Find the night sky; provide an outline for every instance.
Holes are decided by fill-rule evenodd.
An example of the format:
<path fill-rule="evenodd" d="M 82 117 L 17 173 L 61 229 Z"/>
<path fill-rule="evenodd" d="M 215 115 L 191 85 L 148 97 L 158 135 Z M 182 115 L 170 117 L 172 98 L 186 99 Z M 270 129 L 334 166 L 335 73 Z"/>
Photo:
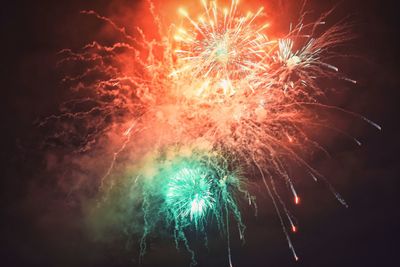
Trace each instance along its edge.
<path fill-rule="evenodd" d="M 316 12 L 337 5 L 331 23 L 347 17 L 354 23 L 353 31 L 357 36 L 342 53 L 356 55 L 345 59 L 339 64 L 348 76 L 358 81 L 357 86 L 349 85 L 332 98 L 336 105 L 366 116 L 382 126 L 382 132 L 358 119 L 345 117 L 341 123 L 364 144 L 360 147 L 339 138 L 326 143 L 332 158 L 314 158 L 312 165 L 326 175 L 336 189 L 349 202 L 349 208 L 343 207 L 323 184 L 317 184 L 307 177 L 301 177 L 297 188 L 302 197 L 302 205 L 293 209 L 299 223 L 299 233 L 292 239 L 301 261 L 294 261 L 268 196 L 259 196 L 260 213 L 255 218 L 250 210 L 243 213 L 246 226 L 246 244 L 242 245 L 235 235 L 232 241 L 232 257 L 234 266 L 399 266 L 399 214 L 400 172 L 399 156 L 400 142 L 399 110 L 400 92 L 400 29 L 397 1 L 348 0 L 344 1 L 310 0 L 309 4 Z M 41 145 L 45 131 L 37 127 L 36 120 L 57 112 L 59 106 L 68 96 L 68 91 L 59 84 L 63 74 L 56 66 L 59 50 L 69 47 L 76 49 L 91 41 L 100 26 L 93 20 L 79 14 L 80 10 L 92 9 L 104 14 L 126 8 L 134 11 L 139 1 L 104 1 L 41 1 L 3 1 L 0 8 L 1 86 L 2 98 L 1 111 L 1 211 L 1 252 L 0 265 L 5 266 L 137 266 L 138 246 L 135 239 L 129 247 L 121 234 L 110 240 L 99 240 L 89 235 L 84 219 L 85 209 L 60 188 L 55 174 L 49 171 L 46 149 Z M 176 252 L 172 240 L 153 239 L 142 266 L 189 266 L 190 260 L 184 250 Z M 198 266 L 228 266 L 224 240 L 211 240 L 208 251 L 199 244 Z"/>

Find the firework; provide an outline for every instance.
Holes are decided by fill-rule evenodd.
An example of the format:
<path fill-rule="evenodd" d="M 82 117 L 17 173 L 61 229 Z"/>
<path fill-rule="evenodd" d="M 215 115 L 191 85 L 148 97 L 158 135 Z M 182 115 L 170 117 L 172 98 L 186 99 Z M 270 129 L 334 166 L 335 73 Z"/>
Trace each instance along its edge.
<path fill-rule="evenodd" d="M 143 254 L 146 249 L 146 236 L 160 224 L 174 232 L 176 243 L 182 242 L 192 254 L 186 233 L 192 230 L 205 233 L 210 218 L 215 218 L 218 227 L 227 233 L 229 245 L 229 214 L 233 214 L 242 237 L 244 227 L 235 195 L 241 192 L 253 205 L 253 199 L 246 190 L 244 180 L 262 183 L 274 204 L 290 247 L 296 260 L 297 256 L 291 242 L 287 228 L 296 233 L 297 227 L 285 201 L 280 196 L 277 184 L 283 184 L 292 193 L 295 205 L 301 202 L 290 170 L 292 165 L 301 166 L 315 180 L 323 180 L 342 204 L 346 204 L 324 177 L 307 162 L 307 158 L 313 151 L 326 151 L 310 133 L 318 129 L 327 128 L 343 133 L 343 131 L 327 125 L 315 109 L 335 109 L 361 118 L 379 129 L 380 127 L 362 116 L 330 106 L 322 101 L 326 92 L 319 82 L 324 79 L 337 79 L 356 83 L 340 73 L 338 68 L 329 62 L 335 55 L 335 47 L 351 39 L 350 25 L 343 23 L 326 28 L 324 20 L 328 13 L 315 22 L 307 23 L 302 15 L 298 23 L 290 26 L 288 33 L 277 36 L 270 33 L 271 26 L 262 7 L 253 12 L 241 13 L 237 0 L 232 0 L 229 7 L 220 7 L 217 2 L 202 0 L 202 12 L 192 14 L 180 7 L 181 22 L 164 27 L 156 14 L 154 5 L 149 1 L 160 37 L 155 40 L 148 40 L 140 28 L 132 35 L 111 20 L 92 11 L 82 12 L 103 21 L 121 35 L 123 39 L 108 47 L 94 41 L 80 51 L 63 50 L 60 65 L 84 64 L 85 70 L 81 73 L 64 77 L 64 83 L 86 98 L 79 97 L 64 104 L 62 113 L 45 119 L 41 124 L 52 124 L 59 129 L 53 137 L 69 144 L 73 139 L 80 153 L 97 150 L 110 154 L 110 162 L 104 169 L 100 184 L 100 192 L 110 192 L 117 182 L 116 174 L 129 164 L 135 165 L 149 154 L 156 155 L 142 170 L 136 170 L 135 175 L 143 194 L 144 230 L 141 244 Z M 170 155 L 162 155 L 175 147 L 190 147 L 189 154 L 180 149 Z M 240 166 L 241 176 L 236 172 Z"/>
<path fill-rule="evenodd" d="M 193 78 L 194 84 L 186 87 L 185 93 L 190 94 L 192 89 L 194 96 L 206 96 L 214 95 L 233 96 L 237 90 L 243 91 L 252 90 L 257 86 L 257 82 L 254 78 L 261 70 L 266 70 L 267 66 L 264 61 L 273 43 L 262 31 L 270 25 L 268 23 L 261 25 L 254 23 L 262 13 L 262 7 L 255 14 L 249 13 L 245 16 L 236 16 L 237 1 L 233 1 L 230 8 L 219 9 L 216 2 L 201 1 L 205 9 L 204 15 L 200 15 L 197 21 L 189 17 L 189 15 L 183 8 L 178 11 L 190 22 L 191 27 L 187 30 L 182 27 L 178 29 L 174 38 L 179 44 L 174 51 L 178 58 L 178 63 L 171 75 L 181 80 L 189 75 Z"/>
<path fill-rule="evenodd" d="M 231 260 L 229 234 L 229 218 L 231 213 L 237 224 L 241 239 L 243 239 L 244 227 L 237 201 L 237 197 L 245 198 L 250 205 L 254 204 L 254 198 L 243 188 L 244 184 L 238 170 L 229 171 L 231 168 L 225 158 L 209 152 L 180 148 L 163 153 L 151 162 L 146 163 L 151 170 L 141 174 L 143 185 L 143 191 L 144 231 L 141 244 L 142 256 L 145 252 L 146 246 L 146 236 L 154 230 L 160 224 L 174 233 L 175 242 L 177 247 L 181 241 L 192 256 L 192 263 L 195 264 L 195 254 L 190 248 L 187 236 L 188 232 L 195 231 L 207 236 L 207 221 L 215 221 L 219 231 L 227 236 L 229 263 Z"/>

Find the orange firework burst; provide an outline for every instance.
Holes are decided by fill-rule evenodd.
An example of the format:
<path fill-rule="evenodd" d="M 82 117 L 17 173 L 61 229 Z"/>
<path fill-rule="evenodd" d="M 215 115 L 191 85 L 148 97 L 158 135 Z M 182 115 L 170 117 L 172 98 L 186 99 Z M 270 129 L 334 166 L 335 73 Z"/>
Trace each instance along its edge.
<path fill-rule="evenodd" d="M 238 0 L 232 0 L 229 7 L 219 7 L 216 1 L 201 0 L 203 11 L 193 16 L 182 7 L 178 11 L 184 20 L 181 26 L 171 25 L 164 28 L 159 17 L 153 13 L 160 36 L 158 40 L 148 40 L 141 28 L 131 35 L 123 28 L 118 26 L 111 20 L 92 11 L 82 12 L 94 16 L 110 25 L 124 39 L 109 47 L 96 42 L 88 45 L 78 52 L 67 50 L 61 51 L 65 56 L 61 63 L 84 63 L 86 67 L 82 73 L 64 79 L 75 91 L 88 93 L 88 97 L 70 101 L 64 105 L 65 113 L 45 119 L 42 124 L 63 120 L 84 128 L 84 134 L 80 134 L 81 152 L 97 148 L 106 143 L 112 146 L 111 160 L 101 181 L 102 188 L 111 189 L 115 184 L 113 173 L 121 159 L 134 165 L 149 154 L 174 146 L 193 147 L 213 155 L 217 154 L 240 164 L 244 172 L 249 174 L 256 170 L 260 179 L 271 197 L 293 254 L 297 258 L 286 229 L 298 230 L 294 219 L 288 210 L 277 189 L 277 183 L 283 183 L 293 195 L 295 204 L 301 204 L 290 171 L 290 165 L 300 165 L 316 180 L 320 178 L 325 181 L 322 175 L 307 163 L 305 156 L 316 150 L 325 150 L 310 134 L 310 130 L 327 127 L 338 130 L 324 124 L 314 108 L 334 109 L 320 101 L 325 92 L 318 81 L 335 78 L 356 83 L 340 74 L 339 69 L 328 62 L 336 46 L 352 38 L 348 24 L 341 23 L 324 30 L 316 30 L 324 24 L 325 15 L 315 22 L 307 24 L 303 15 L 284 37 L 277 38 L 269 34 L 270 24 L 262 7 L 253 12 L 241 13 Z M 56 138 L 69 137 L 65 131 L 59 131 Z M 327 184 L 340 202 L 345 205 L 344 200 Z M 149 0 L 151 12 L 155 10 L 153 4 Z M 363 117 L 359 116 L 376 127 L 380 127 Z"/>

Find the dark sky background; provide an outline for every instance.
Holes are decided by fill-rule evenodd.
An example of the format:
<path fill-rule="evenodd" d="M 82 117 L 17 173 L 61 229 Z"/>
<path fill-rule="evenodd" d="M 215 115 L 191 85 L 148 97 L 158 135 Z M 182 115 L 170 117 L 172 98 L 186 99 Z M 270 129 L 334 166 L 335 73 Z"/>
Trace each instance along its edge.
<path fill-rule="evenodd" d="M 359 120 L 353 118 L 348 126 L 350 132 L 358 136 L 363 143 L 363 147 L 357 147 L 347 142 L 330 143 L 328 147 L 332 154 L 332 159 L 315 159 L 312 165 L 327 175 L 334 186 L 345 198 L 351 207 L 347 209 L 340 205 L 323 185 L 303 181 L 298 185 L 302 196 L 302 205 L 294 210 L 299 222 L 300 231 L 293 240 L 301 261 L 294 262 L 269 200 L 260 198 L 260 215 L 255 219 L 250 212 L 245 212 L 247 242 L 243 247 L 234 236 L 232 243 L 233 266 L 399 266 L 399 217 L 398 196 L 400 192 L 399 142 L 400 58 L 400 29 L 397 1 L 346 0 L 339 3 L 332 21 L 348 16 L 356 23 L 354 31 L 359 37 L 349 44 L 349 51 L 360 57 L 345 61 L 344 71 L 360 83 L 346 90 L 337 102 L 342 107 L 364 115 L 383 126 L 380 132 Z M 99 27 L 96 23 L 79 15 L 79 10 L 94 9 L 102 13 L 119 5 L 135 7 L 135 1 L 76 1 L 12 1 L 2 2 L 0 9 L 1 83 L 1 142 L 1 224 L 1 266 L 137 266 L 137 246 L 126 248 L 124 241 L 100 242 L 87 237 L 82 221 L 82 210 L 70 203 L 65 195 L 58 193 L 53 177 L 45 172 L 44 152 L 38 146 L 43 134 L 33 123 L 36 119 L 57 112 L 57 108 L 67 94 L 60 84 L 61 73 L 55 67 L 58 50 L 68 47 L 78 48 L 87 42 L 86 35 Z M 142 266 L 189 266 L 189 261 L 185 252 L 177 253 L 169 239 L 153 243 Z M 198 259 L 201 266 L 227 266 L 225 245 L 222 241 L 215 240 L 210 243 L 210 251 L 200 250 Z M 337 1 L 314 1 L 309 4 L 317 10 L 336 5 Z"/>

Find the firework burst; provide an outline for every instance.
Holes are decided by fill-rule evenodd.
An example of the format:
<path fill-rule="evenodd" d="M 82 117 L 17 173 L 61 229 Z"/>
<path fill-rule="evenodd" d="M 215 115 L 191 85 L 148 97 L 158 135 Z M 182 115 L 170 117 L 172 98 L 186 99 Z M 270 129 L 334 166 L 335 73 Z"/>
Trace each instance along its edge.
<path fill-rule="evenodd" d="M 340 73 L 338 68 L 329 63 L 329 59 L 335 56 L 334 48 L 352 38 L 347 23 L 338 24 L 323 30 L 316 30 L 325 25 L 324 19 L 328 13 L 315 22 L 306 24 L 304 15 L 295 26 L 291 25 L 288 33 L 278 37 L 270 34 L 270 24 L 262 7 L 254 12 L 241 13 L 237 0 L 232 0 L 229 7 L 219 7 L 216 1 L 202 0 L 203 12 L 193 15 L 181 7 L 178 12 L 182 17 L 182 23 L 164 27 L 156 14 L 154 5 L 148 1 L 160 35 L 157 40 L 148 40 L 140 28 L 132 35 L 109 19 L 91 11 L 82 12 L 104 22 L 124 37 L 112 46 L 105 46 L 97 42 L 90 43 L 77 53 L 68 49 L 62 51 L 61 65 L 84 64 L 84 72 L 64 77 L 64 83 L 83 96 L 65 103 L 61 114 L 48 117 L 40 125 L 53 123 L 59 129 L 53 137 L 66 143 L 73 137 L 81 154 L 107 146 L 111 147 L 110 163 L 105 169 L 100 184 L 101 192 L 110 191 L 116 184 L 116 173 L 129 162 L 134 165 L 150 153 L 156 155 L 150 163 L 152 172 L 147 173 L 139 168 L 132 177 L 138 179 L 143 195 L 144 229 L 141 245 L 144 254 L 146 237 L 160 223 L 172 230 L 176 243 L 181 241 L 192 254 L 186 234 L 191 228 L 205 233 L 210 216 L 216 218 L 218 227 L 227 233 L 229 245 L 229 214 L 233 214 L 242 239 L 244 227 L 235 195 L 240 192 L 252 205 L 254 200 L 246 190 L 244 180 L 261 181 L 274 204 L 293 255 L 297 259 L 287 230 L 298 231 L 294 220 L 277 188 L 277 183 L 283 183 L 292 194 L 295 204 L 301 203 L 290 170 L 290 165 L 299 165 L 316 180 L 325 178 L 307 162 L 306 157 L 316 150 L 326 151 L 308 132 L 327 127 L 342 132 L 342 130 L 325 125 L 315 108 L 331 109 L 336 108 L 320 102 L 326 92 L 319 82 L 324 79 L 340 79 L 355 83 Z M 186 154 L 179 150 L 166 157 L 162 152 L 181 145 L 191 149 Z M 340 110 L 361 118 L 379 129 L 378 125 L 359 115 Z M 342 204 L 346 204 L 327 182 L 329 187 Z M 240 168 L 242 175 L 236 173 Z"/>
<path fill-rule="evenodd" d="M 188 232 L 193 231 L 204 234 L 207 239 L 207 223 L 214 220 L 220 232 L 227 236 L 228 252 L 229 261 L 231 262 L 229 234 L 229 217 L 233 214 L 242 240 L 244 233 L 244 226 L 238 204 L 238 197 L 245 199 L 250 205 L 254 205 L 254 198 L 244 188 L 244 183 L 238 170 L 232 170 L 225 158 L 219 155 L 205 151 L 199 151 L 194 148 L 179 148 L 162 153 L 157 153 L 158 157 L 146 163 L 147 171 L 141 174 L 143 192 L 144 230 L 141 245 L 142 256 L 145 252 L 147 235 L 154 231 L 157 226 L 161 225 L 174 232 L 174 240 L 178 249 L 180 241 L 192 255 L 192 263 L 195 264 L 195 254 L 190 248 L 187 236 Z"/>

